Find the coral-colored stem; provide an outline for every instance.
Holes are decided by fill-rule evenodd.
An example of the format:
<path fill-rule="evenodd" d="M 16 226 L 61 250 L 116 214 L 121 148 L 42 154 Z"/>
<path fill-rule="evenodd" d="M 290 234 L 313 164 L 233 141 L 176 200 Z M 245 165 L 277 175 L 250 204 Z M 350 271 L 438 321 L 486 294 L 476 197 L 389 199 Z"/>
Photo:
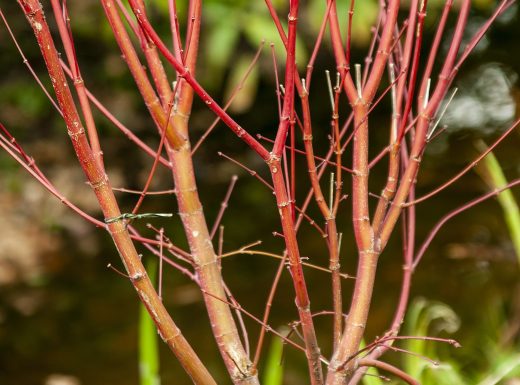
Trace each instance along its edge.
<path fill-rule="evenodd" d="M 314 325 L 310 308 L 310 302 L 306 285 L 303 273 L 298 244 L 296 237 L 295 225 L 291 211 L 291 205 L 288 196 L 282 171 L 280 159 L 273 155 L 269 163 L 277 204 L 279 211 L 289 262 L 289 268 L 296 294 L 296 303 L 301 323 L 312 385 L 318 385 L 323 384 L 323 377 L 320 359 L 321 355 L 316 336 Z"/>
<path fill-rule="evenodd" d="M 439 76 L 439 80 L 434 92 L 426 108 L 419 116 L 417 121 L 415 135 L 410 154 L 409 163 L 404 173 L 399 186 L 395 195 L 394 201 L 387 214 L 378 236 L 381 249 L 385 247 L 389 239 L 393 229 L 401 213 L 403 205 L 409 193 L 411 187 L 415 182 L 425 144 L 430 121 L 437 110 L 445 94 L 450 83 L 450 74 L 453 68 L 458 51 L 461 43 L 469 12 L 470 6 L 470 0 L 464 0 L 462 4 L 457 24 L 449 51 L 441 72 Z"/>
<path fill-rule="evenodd" d="M 75 151 L 82 168 L 98 200 L 101 209 L 106 219 L 120 217 L 120 211 L 113 193 L 107 176 L 97 163 L 88 142 L 63 71 L 60 65 L 60 61 L 40 4 L 37 0 L 20 0 L 19 2 L 34 32 L 46 64 L 49 75 Z M 124 221 L 116 220 L 106 226 L 114 242 L 122 260 L 131 282 L 156 325 L 162 338 L 173 351 L 186 371 L 196 384 L 216 384 L 207 370 L 183 336 L 169 315 L 148 277 L 130 237 Z"/>
<path fill-rule="evenodd" d="M 166 136 L 170 145 L 174 148 L 182 146 L 187 139 L 180 133 L 179 133 L 165 113 L 163 107 L 152 86 L 146 74 L 123 24 L 118 11 L 117 6 L 113 0 L 102 0 L 102 4 L 116 40 L 120 48 L 124 58 L 140 92 L 146 105 L 160 132 L 166 128 Z"/>
<path fill-rule="evenodd" d="M 211 110 L 240 138 L 247 144 L 263 159 L 267 161 L 270 155 L 268 151 L 242 127 L 222 109 L 218 103 L 212 98 L 196 80 L 194 76 L 190 73 L 189 69 L 176 59 L 159 37 L 149 22 L 145 14 L 142 12 L 137 13 L 135 10 L 139 8 L 135 0 L 129 0 L 139 23 L 150 39 L 154 42 L 161 53 L 174 68 L 178 72 L 178 76 L 184 79 L 192 87 L 194 91 Z"/>

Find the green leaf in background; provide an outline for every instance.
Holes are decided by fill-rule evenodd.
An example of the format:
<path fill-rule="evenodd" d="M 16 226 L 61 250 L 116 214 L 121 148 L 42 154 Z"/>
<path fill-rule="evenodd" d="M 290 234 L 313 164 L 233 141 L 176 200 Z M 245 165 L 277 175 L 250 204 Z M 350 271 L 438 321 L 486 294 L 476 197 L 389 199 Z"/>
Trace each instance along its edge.
<path fill-rule="evenodd" d="M 513 245 L 517 256 L 518 262 L 520 265 L 520 213 L 518 205 L 512 193 L 509 189 L 502 192 L 498 195 L 497 199 L 503 211 L 504 219 L 507 225 Z M 490 188 L 497 189 L 504 187 L 508 182 L 497 159 L 491 151 L 475 168 L 476 171 Z M 479 151 L 484 152 L 487 148 L 486 144 L 482 141 L 478 141 L 475 145 Z"/>
<path fill-rule="evenodd" d="M 504 324 L 504 317 L 499 314 L 501 308 L 500 304 L 492 306 L 486 303 L 485 307 L 492 316 L 482 316 L 482 331 L 478 341 L 478 347 L 487 365 L 486 369 L 479 373 L 472 373 L 468 368 L 464 369 L 454 360 L 440 359 L 438 342 L 418 340 L 407 340 L 404 347 L 415 355 L 403 355 L 403 360 L 406 372 L 413 376 L 422 385 L 477 385 L 516 384 L 516 382 L 504 382 L 510 379 L 519 379 L 520 373 L 520 354 L 517 346 L 511 346 L 501 340 L 502 334 L 510 325 Z M 453 310 L 444 304 L 420 299 L 413 302 L 410 308 L 406 322 L 406 334 L 414 336 L 437 335 L 439 329 L 452 333 L 459 328 L 460 322 Z M 433 365 L 420 356 L 441 362 L 437 366 Z"/>
<path fill-rule="evenodd" d="M 376 24 L 379 6 L 377 1 L 373 0 L 355 1 L 354 13 L 351 30 L 351 39 L 352 45 L 359 46 L 364 46 L 368 44 L 372 35 L 369 27 Z M 312 1 L 305 10 L 306 18 L 308 19 L 313 31 L 318 31 L 323 20 L 323 16 L 326 9 L 327 2 L 323 1 Z M 343 39 L 346 39 L 346 33 L 348 14 L 350 7 L 350 1 L 337 2 L 337 11 L 340 22 L 340 27 Z"/>
<path fill-rule="evenodd" d="M 377 368 L 371 367 L 369 367 L 366 372 L 364 376 L 362 377 L 362 381 L 363 385 L 384 385 L 385 383 L 382 379 Z M 361 349 L 365 348 L 366 344 L 364 338 L 361 343 L 360 348 Z"/>
<path fill-rule="evenodd" d="M 262 384 L 267 385 L 282 385 L 283 381 L 283 368 L 282 361 L 283 347 L 283 343 L 281 339 L 274 335 L 271 339 L 271 343 L 269 349 L 266 366 L 264 370 L 263 375 Z M 287 328 L 283 328 L 277 331 L 283 335 L 285 335 L 289 332 Z"/>
<path fill-rule="evenodd" d="M 139 367 L 140 385 L 160 385 L 159 368 L 158 332 L 154 323 L 143 304 L 141 302 L 139 312 Z M 149 258 L 146 262 L 146 269 L 151 281 L 155 283 L 158 260 L 154 258 Z"/>
<path fill-rule="evenodd" d="M 247 79 L 243 84 L 241 89 L 236 91 L 237 93 L 230 107 L 230 111 L 234 113 L 239 113 L 247 111 L 251 106 L 255 99 L 257 91 L 259 79 L 259 70 L 256 64 L 252 69 Z M 232 95 L 234 89 L 243 79 L 253 59 L 254 55 L 242 54 L 235 63 L 231 70 L 230 77 L 227 82 L 225 94 L 225 100 L 229 100 Z"/>
<path fill-rule="evenodd" d="M 263 13 L 251 13 L 243 15 L 242 24 L 248 42 L 254 47 L 256 47 L 264 40 L 267 44 L 274 43 L 275 52 L 279 63 L 285 63 L 286 52 L 278 32 L 272 20 Z M 301 36 L 298 36 L 296 42 L 296 60 L 297 64 L 300 69 L 305 68 L 308 58 L 307 50 L 304 45 Z M 282 22 L 285 31 L 287 31 L 286 23 Z"/>
<path fill-rule="evenodd" d="M 221 18 L 212 25 L 211 34 L 207 35 L 205 54 L 209 63 L 219 68 L 221 68 L 228 65 L 236 46 L 240 32 L 234 25 L 235 18 L 233 14 L 228 14 L 225 18 Z"/>
<path fill-rule="evenodd" d="M 406 334 L 412 336 L 421 336 L 436 335 L 443 330 L 449 333 L 453 333 L 459 329 L 460 325 L 460 321 L 458 317 L 452 309 L 446 305 L 439 302 L 433 302 L 422 299 L 417 299 L 410 306 L 405 326 Z M 405 341 L 405 349 L 414 353 L 414 355 L 403 355 L 405 371 L 417 380 L 424 379 L 426 371 L 441 382 L 432 382 L 432 384 L 442 384 L 443 378 L 453 382 L 445 383 L 453 385 L 463 384 L 458 377 L 457 373 L 453 371 L 450 364 L 446 364 L 435 366 L 421 357 L 427 357 L 434 360 L 438 357 L 427 347 L 437 343 L 418 339 L 411 339 Z M 426 382 L 420 381 L 421 385 L 426 385 Z"/>
<path fill-rule="evenodd" d="M 205 35 L 204 48 L 203 52 L 205 62 L 210 63 L 212 67 L 205 77 L 205 84 L 211 88 L 218 88 L 222 86 L 222 82 L 224 78 L 224 73 L 226 69 L 234 60 L 233 55 L 236 49 L 240 34 L 240 29 L 236 27 L 238 20 L 238 14 L 220 5 L 210 5 L 211 11 L 210 21 L 211 29 L 211 33 Z"/>
<path fill-rule="evenodd" d="M 421 377 L 420 383 L 423 385 L 472 385 L 463 377 L 461 369 L 452 362 L 443 362 L 436 366 L 429 365 L 427 370 L 422 378 Z"/>
<path fill-rule="evenodd" d="M 487 375 L 478 385 L 493 385 L 501 383 L 501 381 L 511 376 L 511 375 L 515 375 L 517 379 L 520 374 L 520 353 L 503 352 L 503 353 L 498 355 L 496 360 L 492 363 L 493 367 Z"/>
<path fill-rule="evenodd" d="M 362 381 L 363 385 L 384 385 L 389 383 L 387 382 L 382 380 L 382 379 L 379 372 L 376 368 L 370 367 L 366 372 L 362 379 Z"/>

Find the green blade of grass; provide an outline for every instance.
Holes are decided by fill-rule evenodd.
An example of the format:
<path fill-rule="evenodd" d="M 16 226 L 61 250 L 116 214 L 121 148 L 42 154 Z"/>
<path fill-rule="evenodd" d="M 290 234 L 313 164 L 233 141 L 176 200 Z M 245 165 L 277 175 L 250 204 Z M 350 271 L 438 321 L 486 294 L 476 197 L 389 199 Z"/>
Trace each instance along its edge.
<path fill-rule="evenodd" d="M 500 357 L 500 360 L 486 378 L 479 383 L 479 385 L 495 385 L 499 383 L 504 379 L 509 377 L 516 370 L 518 373 L 518 368 L 520 368 L 520 354 L 505 354 L 504 357 Z"/>
<path fill-rule="evenodd" d="M 139 316 L 139 369 L 140 385 L 160 385 L 159 368 L 158 336 L 156 327 L 152 319 L 148 313 L 144 305 L 140 303 Z M 157 262 L 156 258 L 149 258 L 146 263 L 145 266 L 151 281 L 156 281 Z"/>
<path fill-rule="evenodd" d="M 497 199 L 504 213 L 504 218 L 507 225 L 519 264 L 520 264 L 520 213 L 518 205 L 510 189 L 502 191 L 498 196 Z M 508 183 L 505 177 L 501 167 L 494 154 L 491 151 L 476 168 L 476 170 L 483 179 L 487 185 L 494 189 L 500 188 L 504 186 Z M 484 151 L 488 148 L 483 141 L 479 141 L 475 144 L 480 151 Z"/>
<path fill-rule="evenodd" d="M 384 385 L 384 383 L 377 368 L 371 367 L 369 367 L 366 372 L 364 376 L 362 378 L 362 384 L 365 385 Z M 361 343 L 360 348 L 361 349 L 365 348 L 366 346 L 365 340 L 363 339 Z"/>
<path fill-rule="evenodd" d="M 262 384 L 267 385 L 282 385 L 283 381 L 283 366 L 282 362 L 283 350 L 283 343 L 281 339 L 277 337 L 272 337 L 267 358 L 267 362 L 263 374 Z M 287 330 L 284 327 L 284 330 L 279 330 L 280 333 L 284 335 L 287 334 Z"/>

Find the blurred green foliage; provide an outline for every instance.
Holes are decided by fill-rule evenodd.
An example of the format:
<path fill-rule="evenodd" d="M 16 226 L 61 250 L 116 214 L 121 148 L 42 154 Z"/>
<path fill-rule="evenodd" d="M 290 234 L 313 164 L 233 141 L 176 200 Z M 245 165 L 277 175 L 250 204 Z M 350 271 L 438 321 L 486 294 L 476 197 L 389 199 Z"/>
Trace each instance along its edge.
<path fill-rule="evenodd" d="M 501 302 L 476 305 L 482 307 L 483 313 L 479 323 L 480 333 L 472 344 L 464 347 L 465 353 L 465 358 L 458 357 L 453 351 L 453 347 L 439 342 L 409 339 L 404 344 L 404 349 L 412 353 L 402 356 L 405 371 L 411 375 L 423 385 L 484 385 L 505 384 L 507 379 L 520 378 L 520 354 L 514 338 L 504 339 L 505 332 L 513 325 L 509 324 Z M 456 313 L 448 306 L 443 303 L 419 299 L 412 303 L 405 323 L 405 334 L 412 336 L 450 336 L 459 330 L 460 320 Z M 423 357 L 436 361 L 439 365 L 434 365 Z M 482 361 L 479 365 L 475 365 L 475 361 Z"/>

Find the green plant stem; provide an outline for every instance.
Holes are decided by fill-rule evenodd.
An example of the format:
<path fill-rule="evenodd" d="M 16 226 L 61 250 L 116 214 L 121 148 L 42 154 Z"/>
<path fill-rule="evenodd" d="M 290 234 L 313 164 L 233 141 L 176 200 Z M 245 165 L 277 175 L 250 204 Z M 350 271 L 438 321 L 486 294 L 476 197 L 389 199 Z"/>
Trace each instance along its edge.
<path fill-rule="evenodd" d="M 159 368 L 159 349 L 157 341 L 157 334 L 155 325 L 146 308 L 143 304 L 140 304 L 139 309 L 139 365 L 140 385 L 160 385 Z M 152 283 L 156 282 L 156 276 L 158 264 L 157 259 L 151 257 L 146 264 L 146 269 Z"/>

